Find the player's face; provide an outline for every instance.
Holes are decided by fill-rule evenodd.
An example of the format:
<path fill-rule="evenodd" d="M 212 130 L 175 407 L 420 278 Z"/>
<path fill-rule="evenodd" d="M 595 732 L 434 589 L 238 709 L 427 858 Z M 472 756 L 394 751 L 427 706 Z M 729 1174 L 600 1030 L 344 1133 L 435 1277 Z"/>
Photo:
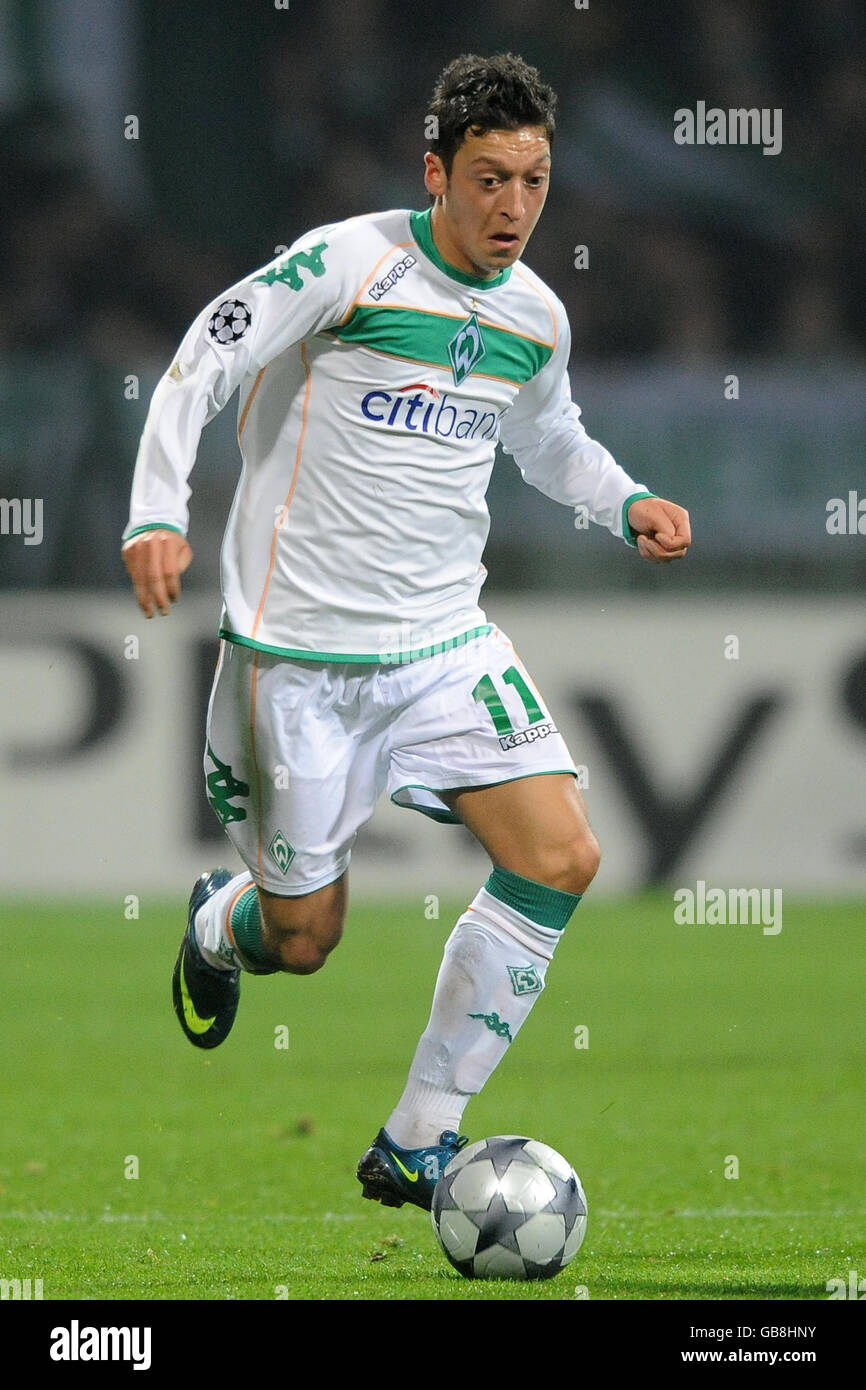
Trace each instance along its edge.
<path fill-rule="evenodd" d="M 437 200 L 432 211 L 432 229 L 437 248 L 446 261 L 461 271 L 490 279 L 519 259 L 544 206 L 549 185 L 550 147 L 543 127 L 527 126 L 512 130 L 492 130 L 477 136 L 468 131 L 454 158 L 449 178 L 440 159 L 429 152 L 426 157 L 425 185 Z"/>

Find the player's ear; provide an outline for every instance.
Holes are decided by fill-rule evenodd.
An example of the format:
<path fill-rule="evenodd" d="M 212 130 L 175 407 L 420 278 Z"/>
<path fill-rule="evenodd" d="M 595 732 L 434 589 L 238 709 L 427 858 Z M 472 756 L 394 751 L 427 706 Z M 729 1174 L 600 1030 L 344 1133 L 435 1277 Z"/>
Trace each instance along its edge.
<path fill-rule="evenodd" d="M 425 176 L 424 180 L 427 191 L 434 197 L 438 197 L 445 193 L 447 186 L 447 178 L 441 158 L 428 150 L 425 154 Z"/>

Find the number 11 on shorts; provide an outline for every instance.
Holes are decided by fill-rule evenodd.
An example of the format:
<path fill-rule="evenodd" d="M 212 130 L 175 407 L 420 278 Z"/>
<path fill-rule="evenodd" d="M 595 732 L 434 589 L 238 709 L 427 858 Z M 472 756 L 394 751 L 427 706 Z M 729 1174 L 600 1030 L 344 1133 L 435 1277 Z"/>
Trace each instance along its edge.
<path fill-rule="evenodd" d="M 491 717 L 497 735 L 505 736 L 515 733 L 514 727 L 504 705 L 500 694 L 490 674 L 485 674 L 475 686 L 472 692 L 473 699 L 485 705 Z M 520 671 L 513 664 L 502 673 L 502 680 L 515 688 L 521 699 L 530 725 L 538 722 L 546 717 Z"/>

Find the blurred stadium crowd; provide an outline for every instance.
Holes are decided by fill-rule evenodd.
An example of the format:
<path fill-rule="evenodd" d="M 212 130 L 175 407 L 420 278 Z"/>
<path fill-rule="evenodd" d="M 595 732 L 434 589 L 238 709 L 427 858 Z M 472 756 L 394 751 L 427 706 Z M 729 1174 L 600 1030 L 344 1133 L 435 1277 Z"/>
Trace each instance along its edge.
<path fill-rule="evenodd" d="M 0 495 L 45 497 L 47 534 L 39 549 L 3 551 L 8 585 L 124 583 L 118 550 L 136 441 L 150 392 L 190 320 L 210 298 L 313 225 L 385 206 L 421 207 L 425 111 L 438 70 L 457 52 L 511 49 L 536 64 L 561 97 L 552 193 L 526 259 L 559 292 L 571 316 L 574 359 L 611 374 L 708 366 L 731 372 L 744 360 L 795 366 L 862 366 L 866 201 L 851 169 L 866 145 L 866 11 L 858 0 L 761 6 L 750 0 L 653 0 L 576 9 L 566 0 L 531 7 L 523 0 L 491 0 L 481 11 L 454 0 L 415 6 L 395 0 L 265 6 L 118 0 L 112 30 L 88 33 L 108 11 L 102 0 L 76 0 L 56 13 L 80 49 L 96 42 L 104 75 L 99 101 L 78 102 L 55 37 L 19 15 L 7 21 L 0 155 L 3 189 L 0 342 Z M 765 157 L 759 148 L 685 148 L 673 142 L 674 111 L 702 100 L 713 106 L 782 109 L 783 154 Z M 210 501 L 216 518 L 228 501 L 237 465 L 227 428 L 216 435 Z M 589 247 L 590 271 L 574 269 L 574 247 Z M 138 117 L 138 139 L 124 139 L 124 119 Z M 139 378 L 138 401 L 123 383 Z"/>

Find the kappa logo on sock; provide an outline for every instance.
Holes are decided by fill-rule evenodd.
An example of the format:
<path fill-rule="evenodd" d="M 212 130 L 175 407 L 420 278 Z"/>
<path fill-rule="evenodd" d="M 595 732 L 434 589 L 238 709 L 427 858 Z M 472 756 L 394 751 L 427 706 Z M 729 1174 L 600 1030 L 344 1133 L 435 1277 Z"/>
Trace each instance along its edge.
<path fill-rule="evenodd" d="M 510 1044 L 513 1040 L 508 1022 L 500 1019 L 498 1013 L 494 1011 L 489 1014 L 479 1013 L 469 1013 L 469 1018 L 480 1020 L 484 1022 L 486 1026 L 498 1036 L 506 1039 Z"/>
<path fill-rule="evenodd" d="M 513 991 L 516 996 L 540 992 L 544 986 L 537 969 L 531 965 L 523 966 L 507 966 L 508 972 L 511 979 Z"/>
<path fill-rule="evenodd" d="M 281 831 L 277 829 L 268 847 L 268 852 L 284 876 L 295 856 L 295 851 Z"/>
<path fill-rule="evenodd" d="M 224 939 L 220 939 L 215 948 L 215 954 L 222 960 L 234 966 L 235 960 L 233 947 Z"/>

